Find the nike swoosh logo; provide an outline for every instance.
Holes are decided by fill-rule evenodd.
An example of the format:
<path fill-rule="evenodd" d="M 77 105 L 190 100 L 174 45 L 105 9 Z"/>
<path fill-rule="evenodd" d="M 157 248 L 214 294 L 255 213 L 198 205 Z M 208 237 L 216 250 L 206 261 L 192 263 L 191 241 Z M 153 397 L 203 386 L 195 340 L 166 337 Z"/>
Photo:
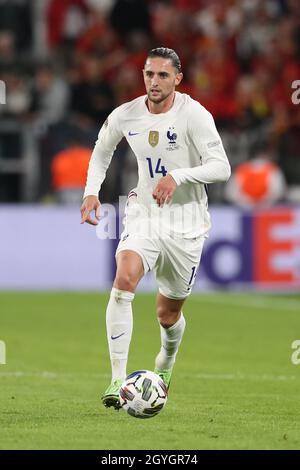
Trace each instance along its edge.
<path fill-rule="evenodd" d="M 112 341 L 113 340 L 117 339 L 125 334 L 125 333 L 126 332 L 122 333 L 119 335 L 115 336 L 111 336 Z"/>
<path fill-rule="evenodd" d="M 128 134 L 130 136 L 134 136 L 140 134 L 136 132 L 129 131 Z"/>

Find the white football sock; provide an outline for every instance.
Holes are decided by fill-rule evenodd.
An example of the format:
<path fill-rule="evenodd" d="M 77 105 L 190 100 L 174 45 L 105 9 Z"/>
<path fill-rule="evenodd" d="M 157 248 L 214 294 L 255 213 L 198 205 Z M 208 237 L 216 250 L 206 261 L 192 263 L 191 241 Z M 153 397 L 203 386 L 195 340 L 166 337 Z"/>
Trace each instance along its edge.
<path fill-rule="evenodd" d="M 106 324 L 112 372 L 112 380 L 119 379 L 123 380 L 126 376 L 126 370 L 128 355 L 132 332 L 133 325 L 132 312 L 132 302 L 134 298 L 134 293 L 113 288 L 112 289 L 106 312 Z"/>
<path fill-rule="evenodd" d="M 168 328 L 165 328 L 160 325 L 161 337 L 161 349 L 155 360 L 155 368 L 163 370 L 172 368 L 175 362 L 176 356 L 184 333 L 186 321 L 182 313 L 179 319 L 175 324 Z"/>

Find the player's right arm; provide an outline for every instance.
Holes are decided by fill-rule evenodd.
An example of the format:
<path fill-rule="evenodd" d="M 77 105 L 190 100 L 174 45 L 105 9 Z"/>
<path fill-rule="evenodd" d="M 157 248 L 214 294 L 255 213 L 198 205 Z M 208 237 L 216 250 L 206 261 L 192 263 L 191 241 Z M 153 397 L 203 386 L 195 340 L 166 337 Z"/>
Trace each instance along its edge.
<path fill-rule="evenodd" d="M 97 196 L 92 195 L 88 195 L 90 196 L 85 197 L 80 210 L 81 214 L 81 224 L 86 223 L 84 222 L 88 223 L 92 225 L 97 225 L 99 220 L 100 220 L 100 211 L 101 205 L 99 200 Z M 94 209 L 95 213 L 96 220 L 91 218 L 90 214 Z"/>
<path fill-rule="evenodd" d="M 118 116 L 119 112 L 119 108 L 116 108 L 109 116 L 103 125 L 99 133 L 89 164 L 83 202 L 81 209 L 81 223 L 86 222 L 96 226 L 100 217 L 100 209 L 101 205 L 98 197 L 99 191 L 104 180 L 113 154 L 116 147 L 122 138 L 123 134 L 120 128 Z M 95 209 L 96 220 L 93 220 L 89 214 Z"/>

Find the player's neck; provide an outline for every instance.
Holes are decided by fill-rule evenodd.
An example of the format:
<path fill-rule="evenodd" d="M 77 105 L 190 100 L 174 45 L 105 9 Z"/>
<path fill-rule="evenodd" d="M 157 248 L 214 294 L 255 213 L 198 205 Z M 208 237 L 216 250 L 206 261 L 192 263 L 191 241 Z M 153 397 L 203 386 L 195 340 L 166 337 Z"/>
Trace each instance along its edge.
<path fill-rule="evenodd" d="M 174 93 L 170 95 L 163 101 L 159 103 L 155 103 L 147 99 L 146 103 L 148 108 L 149 112 L 155 114 L 165 113 L 169 111 L 172 107 L 174 102 L 175 96 L 175 90 Z"/>

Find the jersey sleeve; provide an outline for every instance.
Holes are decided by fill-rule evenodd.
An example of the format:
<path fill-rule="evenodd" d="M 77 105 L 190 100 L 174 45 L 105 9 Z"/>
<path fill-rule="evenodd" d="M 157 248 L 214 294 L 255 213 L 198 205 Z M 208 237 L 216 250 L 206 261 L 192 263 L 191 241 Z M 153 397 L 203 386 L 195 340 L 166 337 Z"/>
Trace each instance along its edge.
<path fill-rule="evenodd" d="M 91 156 L 88 169 L 87 178 L 84 194 L 84 198 L 89 195 L 93 195 L 98 196 L 100 188 L 105 178 L 108 167 L 111 161 L 112 156 L 116 148 L 117 144 L 121 141 L 123 134 L 120 128 L 119 119 L 119 111 L 117 107 L 109 116 L 101 128 Z"/>
<path fill-rule="evenodd" d="M 200 165 L 192 168 L 183 168 L 172 170 L 170 173 L 178 185 L 185 183 L 202 183 L 207 184 L 225 181 L 229 179 L 231 172 L 230 165 L 219 134 L 216 128 L 212 115 L 196 102 L 191 108 L 188 120 L 188 132 L 190 140 L 190 145 L 194 146 L 199 154 L 199 161 Z"/>

